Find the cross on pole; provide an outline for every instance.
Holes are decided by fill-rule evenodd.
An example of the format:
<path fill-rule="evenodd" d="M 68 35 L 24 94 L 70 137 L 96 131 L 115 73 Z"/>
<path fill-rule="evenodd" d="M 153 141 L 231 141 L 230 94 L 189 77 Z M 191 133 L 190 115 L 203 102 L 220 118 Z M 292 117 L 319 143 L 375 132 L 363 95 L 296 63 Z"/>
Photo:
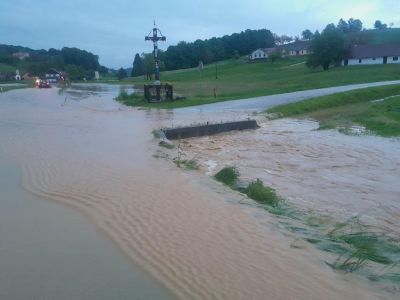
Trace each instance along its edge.
<path fill-rule="evenodd" d="M 145 37 L 145 41 L 151 41 L 153 42 L 154 50 L 155 71 L 155 80 L 158 81 L 160 80 L 159 68 L 158 49 L 158 41 L 166 41 L 166 37 L 162 35 L 161 31 L 156 27 L 155 20 L 154 22 L 154 28 L 150 31 L 149 35 Z"/>

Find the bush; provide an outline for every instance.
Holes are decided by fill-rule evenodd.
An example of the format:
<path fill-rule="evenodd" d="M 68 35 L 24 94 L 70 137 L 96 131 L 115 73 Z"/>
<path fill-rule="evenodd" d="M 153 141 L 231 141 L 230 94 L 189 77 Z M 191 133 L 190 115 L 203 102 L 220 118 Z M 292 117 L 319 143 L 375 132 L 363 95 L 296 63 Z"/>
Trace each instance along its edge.
<path fill-rule="evenodd" d="M 234 167 L 226 167 L 221 170 L 214 176 L 216 180 L 217 180 L 229 186 L 234 186 L 236 183 L 239 176 L 239 174 L 238 170 Z"/>
<path fill-rule="evenodd" d="M 256 181 L 250 183 L 247 188 L 246 191 L 247 196 L 252 199 L 262 204 L 266 204 L 272 206 L 276 206 L 279 202 L 279 198 L 276 193 L 275 190 L 269 187 L 265 186 L 261 180 L 257 179 Z"/>

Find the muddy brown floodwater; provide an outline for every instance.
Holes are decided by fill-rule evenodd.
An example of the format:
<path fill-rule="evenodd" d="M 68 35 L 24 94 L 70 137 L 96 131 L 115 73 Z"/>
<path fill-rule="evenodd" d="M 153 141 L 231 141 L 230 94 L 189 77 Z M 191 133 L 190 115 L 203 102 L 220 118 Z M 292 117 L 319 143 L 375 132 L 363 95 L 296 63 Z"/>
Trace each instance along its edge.
<path fill-rule="evenodd" d="M 260 129 L 253 131 L 245 131 L 185 140 L 184 147 L 190 155 L 200 160 L 206 173 L 214 172 L 226 166 L 237 166 L 244 181 L 251 181 L 258 178 L 277 190 L 279 194 L 297 207 L 333 217 L 340 222 L 358 214 L 366 222 L 400 234 L 400 139 L 396 138 L 391 139 L 368 135 L 354 136 L 345 135 L 335 130 L 318 130 L 319 124 L 311 120 L 302 120 L 286 119 L 270 121 L 259 118 Z"/>
<path fill-rule="evenodd" d="M 85 212 L 97 226 L 123 249 L 130 258 L 181 299 L 397 299 L 397 295 L 381 290 L 353 275 L 335 272 L 324 263 L 324 254 L 311 246 L 292 248 L 293 236 L 287 235 L 266 224 L 275 219 L 267 213 L 258 218 L 252 209 L 237 204 L 241 197 L 227 190 L 207 176 L 180 170 L 169 161 L 153 157 L 159 148 L 151 133 L 152 129 L 173 124 L 186 124 L 200 120 L 222 119 L 220 115 L 129 109 L 111 100 L 107 90 L 93 92 L 98 86 L 87 85 L 60 92 L 55 88 L 48 90 L 20 90 L 0 95 L 0 153 L 2 158 L 18 164 L 22 173 L 24 188 L 38 197 L 69 205 Z M 326 165 L 318 166 L 317 158 L 323 152 L 330 161 L 338 155 L 345 155 L 346 151 L 336 144 L 337 151 L 322 151 L 331 147 L 322 137 L 314 137 L 307 146 L 306 138 L 301 142 L 301 134 L 310 135 L 309 129 L 293 134 L 300 126 L 282 131 L 279 125 L 271 125 L 275 130 L 267 152 L 249 150 L 258 148 L 267 136 L 257 132 L 255 144 L 246 145 L 246 136 L 250 133 L 243 133 L 236 138 L 229 135 L 191 141 L 193 153 L 215 160 L 220 165 L 224 164 L 216 153 L 222 152 L 227 155 L 226 162 L 234 159 L 246 174 L 245 164 L 256 158 L 263 162 L 251 163 L 258 172 L 270 177 L 271 182 L 286 195 L 294 197 L 305 192 L 295 192 L 300 180 L 308 180 L 305 175 L 325 169 Z M 341 178 L 332 177 L 327 179 L 333 186 L 341 179 L 349 190 L 357 175 L 346 174 Z M 381 155 L 387 153 L 376 150 L 373 155 L 394 174 L 399 160 L 389 163 Z M 348 154 L 347 159 L 335 165 L 357 169 L 358 162 Z M 308 151 L 308 157 L 302 156 L 293 140 L 294 136 Z M 369 185 L 374 181 L 372 176 L 358 180 Z M 303 176 L 290 175 L 284 183 L 284 177 L 299 170 Z M 372 151 L 369 146 L 359 146 L 360 151 Z M 273 159 L 270 165 L 266 164 L 264 154 Z M 395 185 L 391 180 L 387 185 L 394 185 L 391 195 L 397 192 Z M 311 166 L 297 160 L 310 159 Z M 320 194 L 323 189 L 319 188 L 312 193 Z M 249 166 L 249 177 L 254 175 Z M 301 170 L 300 166 L 306 168 L 307 172 Z M 386 175 L 394 180 L 393 175 Z"/>

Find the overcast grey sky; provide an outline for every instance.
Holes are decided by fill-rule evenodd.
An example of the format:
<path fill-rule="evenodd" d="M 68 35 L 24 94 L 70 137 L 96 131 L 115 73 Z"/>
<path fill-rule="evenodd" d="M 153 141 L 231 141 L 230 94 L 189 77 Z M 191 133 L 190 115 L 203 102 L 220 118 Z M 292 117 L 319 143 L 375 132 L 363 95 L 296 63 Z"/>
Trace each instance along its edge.
<path fill-rule="evenodd" d="M 65 46 L 82 48 L 99 55 L 101 64 L 114 68 L 131 66 L 135 53 L 151 52 L 151 43 L 144 42 L 144 37 L 152 29 L 153 18 L 167 38 L 167 42 L 161 44 L 159 48 L 164 49 L 182 40 L 191 41 L 229 34 L 247 29 L 257 29 L 266 28 L 277 34 L 300 35 L 303 29 L 323 29 L 327 23 L 336 23 L 342 17 L 346 19 L 352 17 L 361 19 L 365 27 L 371 28 L 375 20 L 379 19 L 388 24 L 393 22 L 395 27 L 400 27 L 400 0 L 225 0 L 172 0 L 164 1 L 154 0 L 148 1 L 118 0 L 0 0 L 0 43 L 26 46 L 36 49 L 61 48 Z"/>

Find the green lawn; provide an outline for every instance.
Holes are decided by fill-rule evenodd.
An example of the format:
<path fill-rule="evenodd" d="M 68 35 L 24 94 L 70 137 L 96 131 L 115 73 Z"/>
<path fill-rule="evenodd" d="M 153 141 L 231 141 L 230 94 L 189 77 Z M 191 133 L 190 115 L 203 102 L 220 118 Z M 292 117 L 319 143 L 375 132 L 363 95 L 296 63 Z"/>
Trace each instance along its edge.
<path fill-rule="evenodd" d="M 15 74 L 16 68 L 10 65 L 2 63 L 0 63 L 0 72 L 14 72 Z"/>
<path fill-rule="evenodd" d="M 273 63 L 266 61 L 254 63 L 248 63 L 243 59 L 218 62 L 218 79 L 215 80 L 216 64 L 207 65 L 201 73 L 196 69 L 189 69 L 165 72 L 161 73 L 162 82 L 167 82 L 174 85 L 175 95 L 184 96 L 187 100 L 180 100 L 169 103 L 154 104 L 150 105 L 136 101 L 134 105 L 148 106 L 162 108 L 172 108 L 196 105 L 228 100 L 239 99 L 319 88 L 351 84 L 400 79 L 400 65 L 357 66 L 333 68 L 327 71 L 307 68 L 303 62 L 307 59 L 304 57 L 294 57 Z M 139 88 L 147 82 L 141 77 L 125 79 L 123 82 L 135 84 Z M 215 89 L 218 97 L 214 98 L 214 89 Z"/>
<path fill-rule="evenodd" d="M 312 118 L 320 122 L 320 129 L 342 128 L 345 132 L 352 126 L 358 124 L 363 126 L 368 130 L 378 135 L 385 136 L 400 136 L 400 85 L 392 85 L 394 86 L 375 87 L 309 99 L 301 102 L 278 106 L 267 110 L 267 112 L 276 114 L 280 117 L 291 117 L 295 116 L 299 118 Z"/>

